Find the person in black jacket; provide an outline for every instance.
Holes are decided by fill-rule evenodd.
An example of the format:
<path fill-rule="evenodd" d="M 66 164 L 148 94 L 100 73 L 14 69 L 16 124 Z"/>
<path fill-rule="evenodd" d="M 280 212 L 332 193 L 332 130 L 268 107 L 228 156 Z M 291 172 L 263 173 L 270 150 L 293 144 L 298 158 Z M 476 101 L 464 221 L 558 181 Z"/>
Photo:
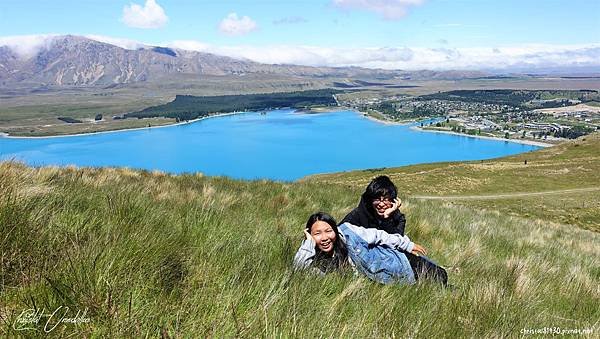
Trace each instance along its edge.
<path fill-rule="evenodd" d="M 347 215 L 344 218 L 341 223 L 347 222 L 367 228 L 375 228 L 386 231 L 387 233 L 404 235 L 406 221 L 405 216 L 397 209 L 401 203 L 397 196 L 397 188 L 387 176 L 379 176 L 371 181 L 362 195 L 358 206 Z"/>
<path fill-rule="evenodd" d="M 397 197 L 397 189 L 388 176 L 378 176 L 371 181 L 362 195 L 358 206 L 347 215 L 343 219 L 340 224 L 346 222 L 367 228 L 374 228 L 379 229 L 391 234 L 399 234 L 404 236 L 406 223 L 405 215 L 398 210 L 401 204 L 401 200 Z M 417 279 L 429 279 L 440 282 L 445 286 L 447 285 L 447 274 L 444 269 L 425 257 L 405 252 Z"/>

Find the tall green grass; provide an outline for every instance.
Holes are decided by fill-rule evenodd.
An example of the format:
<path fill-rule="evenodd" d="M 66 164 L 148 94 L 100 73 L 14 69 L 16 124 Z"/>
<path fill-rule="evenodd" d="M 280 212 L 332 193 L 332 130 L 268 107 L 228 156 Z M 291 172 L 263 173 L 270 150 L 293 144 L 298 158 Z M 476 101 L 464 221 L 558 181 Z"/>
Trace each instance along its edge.
<path fill-rule="evenodd" d="M 49 313 L 61 306 L 71 308 L 70 316 L 87 309 L 88 323 L 58 325 L 50 334 L 58 336 L 155 337 L 406 337 L 521 337 L 521 329 L 551 327 L 593 329 L 597 335 L 600 316 L 600 234 L 547 222 L 537 222 L 435 202 L 405 201 L 409 236 L 429 249 L 432 258 L 447 267 L 453 291 L 425 283 L 414 286 L 383 286 L 346 272 L 320 277 L 291 270 L 291 260 L 302 239 L 302 229 L 308 215 L 318 210 L 328 211 L 340 220 L 357 202 L 361 190 L 340 185 L 309 182 L 288 184 L 265 181 L 240 181 L 191 175 L 170 176 L 160 173 L 124 169 L 58 168 L 32 168 L 8 162 L 0 163 L 0 227 L 1 263 L 0 336 L 36 336 L 44 334 L 44 317 L 34 329 L 18 331 L 13 327 L 20 312 L 34 307 Z"/>

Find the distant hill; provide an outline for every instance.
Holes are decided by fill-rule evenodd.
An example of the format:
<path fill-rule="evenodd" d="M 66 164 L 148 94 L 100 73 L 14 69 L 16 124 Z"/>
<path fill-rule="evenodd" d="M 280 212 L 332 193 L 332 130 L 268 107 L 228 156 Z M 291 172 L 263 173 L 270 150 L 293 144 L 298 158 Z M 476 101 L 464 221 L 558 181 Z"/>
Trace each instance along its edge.
<path fill-rule="evenodd" d="M 265 64 L 206 53 L 154 46 L 148 46 L 132 50 L 78 36 L 67 35 L 53 37 L 33 55 L 24 56 L 17 53 L 7 46 L 0 46 L 0 87 L 23 86 L 102 86 L 143 82 L 158 82 L 166 80 L 189 79 L 190 75 L 198 77 L 207 76 L 242 76 L 248 74 L 258 74 L 278 76 L 325 78 L 323 77 L 381 79 L 441 79 L 474 78 L 484 76 L 482 72 L 466 72 L 450 71 L 446 72 L 428 71 L 409 72 L 397 70 L 378 70 L 353 67 L 315 67 L 292 65 L 275 65 Z"/>

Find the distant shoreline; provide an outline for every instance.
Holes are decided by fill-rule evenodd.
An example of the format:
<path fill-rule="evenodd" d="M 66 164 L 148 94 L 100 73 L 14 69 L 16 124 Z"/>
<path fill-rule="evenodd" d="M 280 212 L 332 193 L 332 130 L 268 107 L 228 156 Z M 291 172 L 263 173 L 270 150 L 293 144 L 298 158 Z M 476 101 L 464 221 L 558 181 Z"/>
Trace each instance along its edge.
<path fill-rule="evenodd" d="M 508 139 L 496 137 L 475 135 L 471 135 L 448 131 L 432 130 L 424 129 L 418 126 L 412 126 L 410 129 L 423 132 L 430 132 L 448 134 L 452 135 L 470 137 L 490 140 L 511 142 L 541 147 L 551 147 L 556 145 L 554 144 L 534 141 L 528 140 Z M 368 113 L 353 110 L 360 114 L 364 117 L 372 121 L 388 125 L 407 125 L 418 122 L 417 120 L 412 121 L 398 122 L 378 119 L 367 114 Z"/>
<path fill-rule="evenodd" d="M 227 113 L 221 113 L 207 116 L 187 121 L 179 122 L 171 124 L 160 125 L 156 126 L 128 128 L 112 130 L 94 132 L 84 133 L 66 134 L 62 135 L 38 136 L 12 136 L 4 132 L 0 132 L 0 138 L 15 139 L 40 139 L 49 138 L 72 137 L 76 137 L 90 135 L 110 133 L 125 132 L 130 131 L 169 127 L 187 124 L 189 124 L 206 119 L 226 116 L 238 114 L 247 113 L 248 112 L 231 112 Z"/>
<path fill-rule="evenodd" d="M 378 119 L 363 112 L 358 112 L 366 118 L 372 121 L 383 124 L 388 125 L 397 125 L 401 126 L 408 125 L 417 121 L 394 121 L 384 120 Z"/>
<path fill-rule="evenodd" d="M 199 121 L 206 119 L 247 113 L 249 112 L 230 112 L 211 115 L 187 121 L 170 124 L 156 126 L 129 128 L 113 130 L 84 133 L 44 136 L 12 136 L 4 132 L 0 132 L 0 138 L 15 139 L 39 139 L 50 138 L 73 137 L 109 133 L 113 133 L 140 130 L 144 130 L 158 128 L 163 128 L 193 123 Z M 301 109 L 296 109 L 295 112 L 306 114 L 315 114 L 350 110 L 369 120 L 386 125 L 396 125 L 405 126 L 415 122 L 413 121 L 398 122 L 378 119 L 365 113 L 351 108 L 340 107 Z M 417 131 L 439 133 L 490 140 L 510 142 L 542 147 L 552 147 L 554 144 L 540 142 L 528 140 L 508 139 L 487 136 L 473 135 L 469 135 L 450 131 L 430 130 L 424 129 L 418 126 L 413 126 L 409 128 Z"/>
<path fill-rule="evenodd" d="M 252 111 L 248 112 L 244 111 L 232 112 L 215 114 L 187 121 L 169 124 L 146 127 L 127 128 L 103 131 L 66 134 L 42 136 L 14 136 L 4 132 L 0 132 L 0 138 L 15 139 L 40 139 L 49 138 L 72 137 L 100 134 L 122 132 L 138 130 L 145 130 L 149 129 L 170 127 L 180 125 L 189 124 L 206 119 L 211 118 L 221 117 L 239 114 L 256 112 L 257 113 L 261 111 Z M 295 109 L 296 112 L 307 114 L 314 114 L 332 112 L 347 110 L 341 107 L 333 107 L 331 108 L 321 108 L 299 109 Z"/>
<path fill-rule="evenodd" d="M 510 142 L 524 144 L 533 146 L 544 147 L 551 147 L 556 145 L 554 144 L 546 143 L 528 140 L 510 139 L 501 138 L 497 137 L 485 136 L 475 135 L 471 135 L 460 133 L 449 131 L 432 130 L 424 129 L 418 126 L 411 127 L 411 129 L 423 132 L 429 132 L 447 134 L 468 137 L 484 139 L 490 140 Z"/>

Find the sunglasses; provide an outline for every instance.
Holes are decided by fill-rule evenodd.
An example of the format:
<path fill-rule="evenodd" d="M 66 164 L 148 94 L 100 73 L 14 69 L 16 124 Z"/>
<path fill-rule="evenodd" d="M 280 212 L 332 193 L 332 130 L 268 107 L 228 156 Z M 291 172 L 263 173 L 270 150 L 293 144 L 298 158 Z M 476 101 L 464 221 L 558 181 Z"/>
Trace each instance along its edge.
<path fill-rule="evenodd" d="M 392 204 L 393 202 L 394 201 L 390 198 L 384 197 L 386 198 L 378 198 L 373 200 L 374 205 L 375 204 L 378 204 L 382 202 L 385 204 Z"/>

